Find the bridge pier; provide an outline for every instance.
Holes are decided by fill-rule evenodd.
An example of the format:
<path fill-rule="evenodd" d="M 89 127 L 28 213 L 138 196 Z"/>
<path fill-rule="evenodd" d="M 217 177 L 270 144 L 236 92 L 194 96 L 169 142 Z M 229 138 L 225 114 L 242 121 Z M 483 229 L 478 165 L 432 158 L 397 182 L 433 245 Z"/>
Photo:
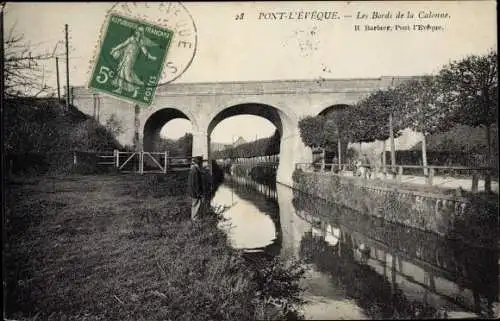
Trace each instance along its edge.
<path fill-rule="evenodd" d="M 209 149 L 208 147 L 209 145 L 209 138 L 207 132 L 208 131 L 193 131 L 192 136 L 193 134 L 192 154 L 193 158 L 195 156 L 202 156 L 204 160 L 205 159 L 208 159 L 209 155 L 208 153 Z"/>
<path fill-rule="evenodd" d="M 282 137 L 280 147 L 280 160 L 277 172 L 277 182 L 278 182 L 287 186 L 292 187 L 293 185 L 292 175 L 295 168 L 295 163 L 308 163 L 312 162 L 312 153 L 311 149 L 305 146 L 300 137 L 299 130 L 300 129 L 296 128 L 288 135 Z"/>
<path fill-rule="evenodd" d="M 133 142 L 134 150 L 139 151 L 144 150 L 144 143 L 143 145 L 144 137 L 143 126 L 141 126 L 141 120 L 140 115 L 141 111 L 139 106 L 135 104 L 134 109 L 134 126 L 133 131 L 134 129 Z"/>

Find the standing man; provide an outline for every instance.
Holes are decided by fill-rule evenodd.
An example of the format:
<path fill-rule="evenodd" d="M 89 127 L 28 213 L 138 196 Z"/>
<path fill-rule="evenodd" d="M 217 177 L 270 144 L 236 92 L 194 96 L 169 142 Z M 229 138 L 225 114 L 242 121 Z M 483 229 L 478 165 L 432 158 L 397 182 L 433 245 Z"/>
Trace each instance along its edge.
<path fill-rule="evenodd" d="M 203 166 L 201 167 L 202 171 L 202 195 L 203 193 L 202 200 L 202 212 L 204 216 L 208 214 L 209 214 L 210 209 L 210 205 L 213 194 L 213 180 L 211 172 L 211 169 L 207 166 Z"/>
<path fill-rule="evenodd" d="M 188 181 L 188 187 L 190 196 L 192 201 L 191 212 L 191 218 L 194 222 L 202 216 L 203 206 L 203 184 L 202 169 L 203 159 L 200 155 L 195 157 L 193 157 L 191 167 L 189 172 Z"/>

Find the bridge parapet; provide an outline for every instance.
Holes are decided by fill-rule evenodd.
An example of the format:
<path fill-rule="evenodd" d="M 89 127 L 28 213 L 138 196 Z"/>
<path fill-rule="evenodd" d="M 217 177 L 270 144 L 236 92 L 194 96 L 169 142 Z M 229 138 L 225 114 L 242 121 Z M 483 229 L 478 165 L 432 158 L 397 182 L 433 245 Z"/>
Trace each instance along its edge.
<path fill-rule="evenodd" d="M 386 76 L 377 78 L 341 79 L 292 80 L 249 81 L 235 82 L 191 83 L 172 83 L 159 86 L 156 93 L 158 96 L 195 95 L 213 96 L 216 95 L 244 95 L 267 94 L 296 94 L 329 93 L 368 92 L 389 87 L 410 79 L 415 77 L 399 77 Z M 82 86 L 73 88 L 74 95 L 79 97 L 92 95 L 92 91 Z"/>
<path fill-rule="evenodd" d="M 392 84 L 397 84 L 413 77 L 381 77 L 379 78 L 347 79 L 328 79 L 306 80 L 283 80 L 261 81 L 231 82 L 205 83 L 172 83 L 158 87 L 157 94 L 161 96 L 166 95 L 184 94 L 195 95 L 228 95 L 263 94 L 284 94 L 307 93 L 351 92 L 359 92 L 372 91 L 378 89 L 386 88 Z"/>

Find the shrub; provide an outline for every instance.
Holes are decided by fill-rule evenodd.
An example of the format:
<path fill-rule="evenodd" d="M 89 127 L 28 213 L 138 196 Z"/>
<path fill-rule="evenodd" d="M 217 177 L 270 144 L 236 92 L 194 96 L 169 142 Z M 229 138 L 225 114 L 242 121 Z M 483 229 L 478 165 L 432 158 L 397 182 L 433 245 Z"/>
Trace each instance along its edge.
<path fill-rule="evenodd" d="M 68 111 L 65 106 L 53 99 L 10 99 L 6 101 L 5 116 L 6 135 L 4 143 L 7 153 L 7 164 L 11 172 L 38 173 L 69 173 L 74 172 L 72 150 L 86 150 L 99 151 L 110 150 L 121 147 L 111 132 L 95 120 L 80 112 L 72 105 Z M 90 163 L 84 165 L 80 164 L 76 170 L 85 173 L 91 172 Z"/>

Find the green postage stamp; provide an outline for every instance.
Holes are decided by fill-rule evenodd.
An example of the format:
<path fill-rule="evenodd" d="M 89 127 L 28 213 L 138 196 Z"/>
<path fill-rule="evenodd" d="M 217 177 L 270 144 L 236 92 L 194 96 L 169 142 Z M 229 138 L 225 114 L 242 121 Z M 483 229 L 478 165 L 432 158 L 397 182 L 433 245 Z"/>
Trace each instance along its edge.
<path fill-rule="evenodd" d="M 162 74 L 165 60 L 173 35 L 173 31 L 148 23 L 111 13 L 105 33 L 91 76 L 89 87 L 97 91 L 109 94 L 122 99 L 144 106 L 149 106 L 153 101 L 157 86 Z"/>

